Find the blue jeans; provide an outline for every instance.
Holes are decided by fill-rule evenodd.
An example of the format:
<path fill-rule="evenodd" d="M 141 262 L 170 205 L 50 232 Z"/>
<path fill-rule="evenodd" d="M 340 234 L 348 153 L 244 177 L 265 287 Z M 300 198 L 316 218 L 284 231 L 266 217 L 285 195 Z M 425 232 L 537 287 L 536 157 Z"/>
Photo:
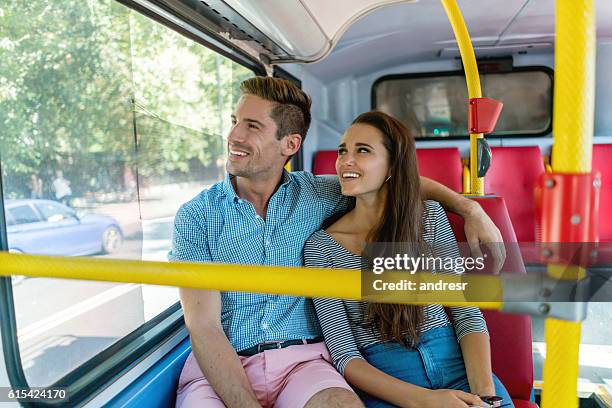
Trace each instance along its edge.
<path fill-rule="evenodd" d="M 380 343 L 365 348 L 362 353 L 367 361 L 373 366 L 390 375 L 409 383 L 429 389 L 452 389 L 470 392 L 470 390 L 462 354 L 454 330 L 450 325 L 442 328 L 431 329 L 422 334 L 418 345 L 414 348 L 406 348 L 394 342 L 390 343 Z M 510 403 L 507 407 L 513 407 L 511 398 L 503 385 L 495 375 L 493 377 L 496 395 L 503 397 L 502 405 Z M 393 407 L 393 405 L 366 395 L 363 400 L 367 408 L 386 408 Z"/>

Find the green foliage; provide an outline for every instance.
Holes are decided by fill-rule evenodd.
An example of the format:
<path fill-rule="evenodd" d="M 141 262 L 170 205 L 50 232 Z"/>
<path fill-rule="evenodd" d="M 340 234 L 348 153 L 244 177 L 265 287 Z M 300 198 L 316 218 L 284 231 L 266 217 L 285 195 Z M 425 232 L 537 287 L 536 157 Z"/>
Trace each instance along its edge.
<path fill-rule="evenodd" d="M 229 116 L 235 102 L 237 86 L 242 79 L 252 75 L 250 71 L 153 21 L 111 0 L 42 0 L 38 1 L 12 0 L 0 6 L 0 151 L 2 161 L 4 187 L 9 196 L 27 195 L 27 180 L 30 174 L 39 174 L 49 187 L 54 169 L 61 169 L 71 182 L 75 194 L 122 189 L 125 168 L 137 169 L 140 177 L 165 179 L 178 173 L 186 178 L 198 176 L 194 169 L 213 166 L 224 149 L 223 135 L 229 127 Z"/>

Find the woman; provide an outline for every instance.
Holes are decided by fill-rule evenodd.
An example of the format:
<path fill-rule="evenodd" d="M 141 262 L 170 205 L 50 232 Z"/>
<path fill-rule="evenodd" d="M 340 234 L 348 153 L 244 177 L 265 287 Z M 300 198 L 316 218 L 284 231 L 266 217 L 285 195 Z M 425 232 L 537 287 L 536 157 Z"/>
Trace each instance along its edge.
<path fill-rule="evenodd" d="M 442 305 L 415 306 L 367 303 L 334 299 L 314 299 L 315 306 L 334 365 L 354 387 L 365 394 L 364 401 L 367 407 L 388 407 L 392 406 L 425 408 L 486 406 L 476 395 L 498 395 L 503 397 L 503 406 L 512 407 L 512 402 L 505 388 L 491 372 L 489 337 L 485 322 L 479 309 L 472 307 L 451 308 L 454 324 L 450 323 Z M 444 212 L 438 203 L 421 201 L 414 140 L 401 122 L 381 112 L 369 112 L 360 115 L 346 132 L 339 147 L 336 168 L 344 195 L 355 197 L 355 207 L 325 230 L 321 230 L 312 235 L 305 247 L 305 265 L 311 267 L 360 268 L 362 251 L 368 242 L 411 242 L 422 248 L 445 246 L 447 253 L 438 256 L 459 256 L 455 240 Z"/>

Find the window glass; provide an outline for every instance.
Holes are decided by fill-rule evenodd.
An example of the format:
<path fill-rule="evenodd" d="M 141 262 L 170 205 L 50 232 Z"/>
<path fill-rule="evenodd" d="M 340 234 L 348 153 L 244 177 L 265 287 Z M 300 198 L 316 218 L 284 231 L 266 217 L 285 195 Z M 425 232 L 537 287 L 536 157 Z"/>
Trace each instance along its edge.
<path fill-rule="evenodd" d="M 14 219 L 11 214 L 10 211 L 6 210 L 5 214 L 6 218 L 6 224 L 7 226 L 11 226 L 16 224 Z"/>
<path fill-rule="evenodd" d="M 56 203 L 50 202 L 44 202 L 42 203 L 37 203 L 36 207 L 42 215 L 44 219 L 51 222 L 55 221 L 59 221 L 64 219 L 75 218 L 76 214 L 73 210 L 69 208 Z"/>
<path fill-rule="evenodd" d="M 32 208 L 28 205 L 22 205 L 12 208 L 10 208 L 9 211 L 13 220 L 14 224 L 25 224 L 39 222 L 40 220 L 38 216 Z"/>
<path fill-rule="evenodd" d="M 467 136 L 467 103 L 468 95 L 464 75 L 445 75 L 443 76 L 408 77 L 384 79 L 376 84 L 374 89 L 375 101 L 375 108 L 383 111 L 403 121 L 417 138 L 442 138 L 452 136 Z M 548 73 L 541 71 L 522 71 L 508 73 L 480 74 L 483 96 L 501 101 L 504 105 L 493 135 L 510 135 L 539 134 L 548 130 L 552 122 L 552 80 Z"/>
<path fill-rule="evenodd" d="M 0 5 L 0 124 L 0 155 L 6 208 L 22 198 L 32 199 L 47 220 L 30 229 L 8 228 L 8 244 L 13 251 L 64 256 L 88 256 L 165 261 L 170 245 L 173 217 L 180 205 L 224 176 L 225 140 L 232 108 L 239 95 L 238 84 L 253 72 L 112 0 L 42 0 L 34 2 L 19 0 Z M 177 289 L 136 284 L 31 278 L 13 280 L 14 301 L 22 365 L 30 386 L 48 386 L 178 301 Z M 11 211 L 8 221 L 37 220 L 27 208 Z"/>

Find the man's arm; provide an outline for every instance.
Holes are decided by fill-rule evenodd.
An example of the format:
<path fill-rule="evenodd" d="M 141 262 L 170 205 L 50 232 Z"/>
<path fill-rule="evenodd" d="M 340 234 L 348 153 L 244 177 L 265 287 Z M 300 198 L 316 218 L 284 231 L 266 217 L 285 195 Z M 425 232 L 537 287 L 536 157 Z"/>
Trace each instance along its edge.
<path fill-rule="evenodd" d="M 425 177 L 421 176 L 421 194 L 423 199 L 430 199 L 438 202 L 446 209 L 463 217 L 465 222 L 464 227 L 467 241 L 474 257 L 482 257 L 482 253 L 480 249 L 479 243 L 487 244 L 491 252 L 495 262 L 493 267 L 495 271 L 499 271 L 505 260 L 506 252 L 503 244 L 503 239 L 499 230 L 478 203 L 457 193 L 441 184 Z"/>
<path fill-rule="evenodd" d="M 206 378 L 227 407 L 261 407 L 249 382 L 240 360 L 227 338 L 222 328 L 220 319 L 221 307 L 220 293 L 216 291 L 208 291 L 180 288 L 180 298 L 184 313 L 186 325 L 190 334 L 191 346 L 195 357 Z"/>
<path fill-rule="evenodd" d="M 180 288 L 179 292 L 185 320 L 190 336 L 192 351 L 200 368 L 215 391 L 228 407 L 260 407 L 239 358 L 225 335 L 221 323 L 221 296 L 219 292 Z M 175 216 L 172 249 L 169 255 L 170 261 L 183 261 L 210 262 L 212 258 L 207 241 L 208 235 L 201 208 L 191 209 L 190 205 L 183 205 Z M 193 214 L 199 211 L 199 217 Z"/>

